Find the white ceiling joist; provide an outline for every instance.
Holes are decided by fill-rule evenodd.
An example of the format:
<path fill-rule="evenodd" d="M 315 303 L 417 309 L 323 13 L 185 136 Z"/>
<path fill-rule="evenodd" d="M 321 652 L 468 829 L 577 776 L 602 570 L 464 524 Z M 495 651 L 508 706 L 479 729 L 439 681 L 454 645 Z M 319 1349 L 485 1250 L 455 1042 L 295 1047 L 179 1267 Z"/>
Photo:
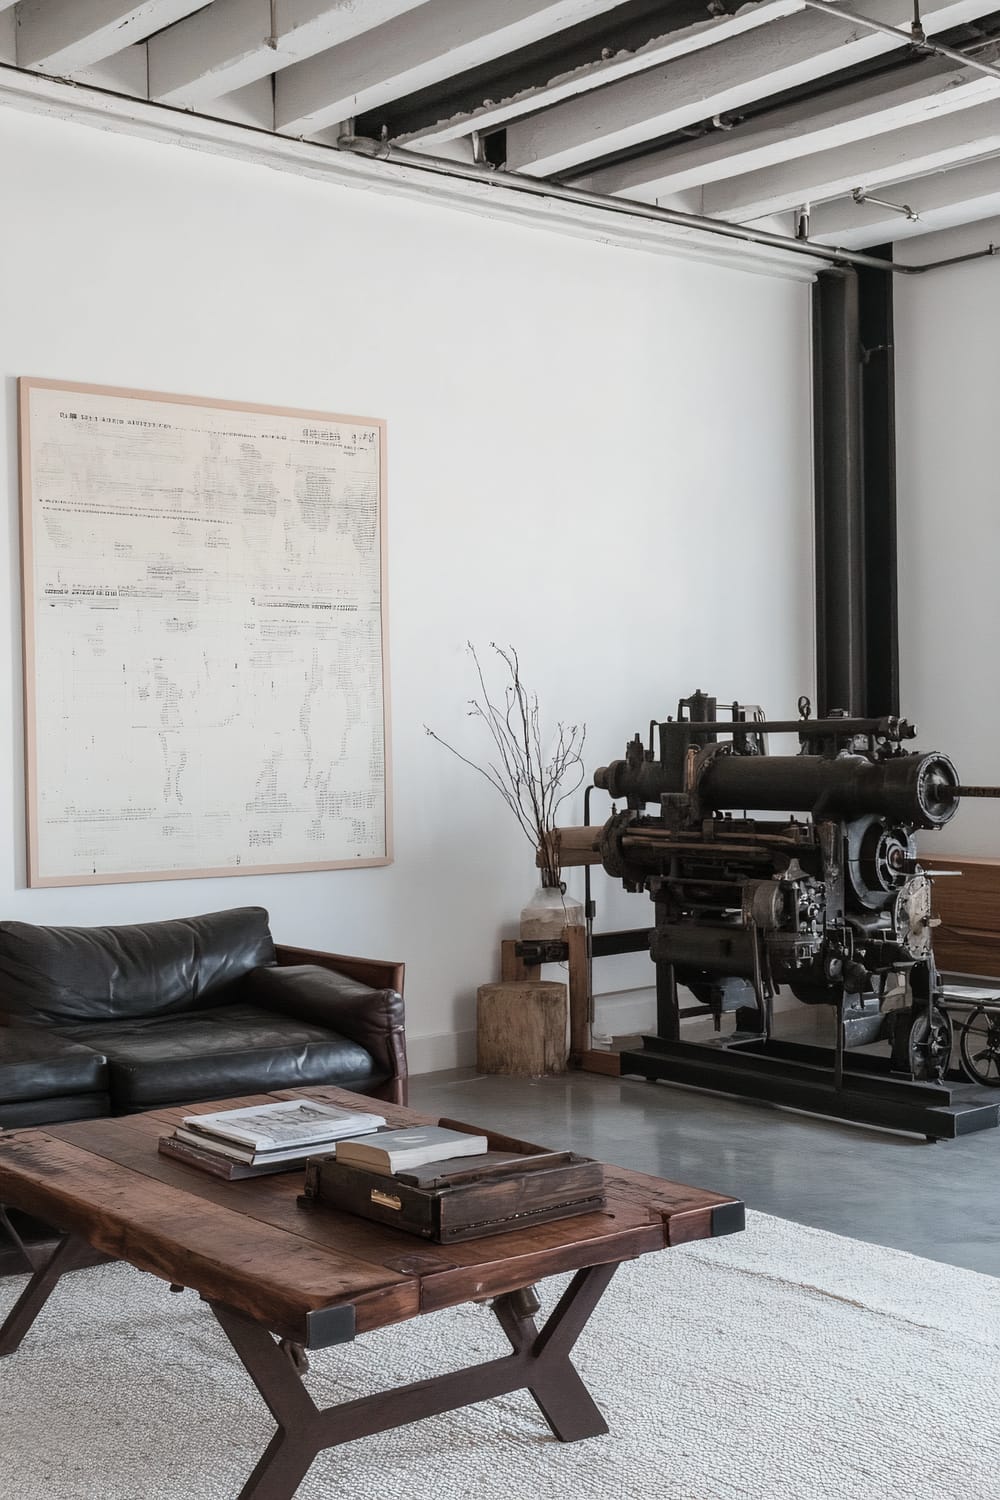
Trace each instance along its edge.
<path fill-rule="evenodd" d="M 141 4 L 124 0 L 21 0 L 16 9 L 17 34 L 16 39 L 18 66 L 58 76 L 66 76 L 99 62 L 202 8 L 209 0 L 144 0 Z"/>
<path fill-rule="evenodd" d="M 975 108 L 808 156 L 705 188 L 701 208 L 706 215 L 744 223 L 791 209 L 806 202 L 816 204 L 848 194 L 860 186 L 875 190 L 904 178 L 916 178 L 1000 151 L 1000 102 L 994 101 Z"/>
<path fill-rule="evenodd" d="M 467 135 L 473 130 L 492 130 L 517 117 L 552 105 L 635 74 L 697 49 L 730 38 L 778 18 L 804 10 L 803 0 L 752 0 L 731 14 L 721 15 L 658 36 L 633 51 L 618 51 L 598 62 L 556 76 L 545 85 L 527 89 L 502 100 L 488 102 L 468 113 L 460 114 L 399 138 L 400 142 L 433 152 L 440 145 Z"/>
<path fill-rule="evenodd" d="M 519 49 L 618 6 L 624 0 L 507 0 L 500 6 L 493 0 L 426 0 L 418 9 L 351 42 L 292 66 L 277 76 L 275 100 L 276 129 L 290 135 L 309 136 L 336 122 L 351 117 Z"/>
<path fill-rule="evenodd" d="M 930 56 L 896 75 L 863 79 L 832 91 L 821 100 L 805 99 L 766 112 L 726 130 L 719 129 L 701 139 L 598 170 L 580 179 L 577 184 L 591 191 L 622 195 L 649 201 L 770 166 L 983 103 L 1000 93 L 1000 81 Z M 999 44 L 976 52 L 981 60 L 1000 61 Z"/>
<path fill-rule="evenodd" d="M 149 41 L 150 99 L 187 108 L 201 108 L 220 96 L 267 76 L 306 57 L 344 43 L 418 7 L 424 0 L 281 0 L 272 13 L 271 0 L 216 0 L 208 9 Z"/>
<path fill-rule="evenodd" d="M 905 218 L 903 214 L 871 203 L 858 205 L 850 198 L 821 206 L 812 213 L 810 238 L 818 242 L 858 249 L 958 225 L 1000 216 L 1000 163 L 993 159 L 919 179 L 884 185 L 878 191 L 878 196 L 897 204 L 909 204 L 919 216 L 915 222 Z"/>
<path fill-rule="evenodd" d="M 510 125 L 507 130 L 507 169 L 538 176 L 562 172 L 602 155 L 628 149 L 697 122 L 887 53 L 897 45 L 892 37 L 812 10 L 758 29 L 744 37 L 702 49 L 679 61 L 651 70 Z M 971 21 L 991 10 L 996 0 L 929 0 L 922 14 L 927 34 Z M 908 27 L 912 18 L 912 0 L 867 0 L 859 7 L 866 16 L 893 26 Z"/>

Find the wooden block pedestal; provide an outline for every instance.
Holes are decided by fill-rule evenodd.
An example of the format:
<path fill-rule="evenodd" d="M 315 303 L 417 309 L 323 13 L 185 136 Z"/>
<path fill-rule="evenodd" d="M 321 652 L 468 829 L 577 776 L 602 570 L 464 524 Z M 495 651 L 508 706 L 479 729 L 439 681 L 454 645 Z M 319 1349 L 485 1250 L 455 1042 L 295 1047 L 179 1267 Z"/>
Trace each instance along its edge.
<path fill-rule="evenodd" d="M 481 985 L 477 993 L 477 1068 L 480 1072 L 524 1076 L 556 1074 L 566 1071 L 568 1059 L 567 1028 L 567 987 L 564 983 L 536 980 L 513 980 Z"/>

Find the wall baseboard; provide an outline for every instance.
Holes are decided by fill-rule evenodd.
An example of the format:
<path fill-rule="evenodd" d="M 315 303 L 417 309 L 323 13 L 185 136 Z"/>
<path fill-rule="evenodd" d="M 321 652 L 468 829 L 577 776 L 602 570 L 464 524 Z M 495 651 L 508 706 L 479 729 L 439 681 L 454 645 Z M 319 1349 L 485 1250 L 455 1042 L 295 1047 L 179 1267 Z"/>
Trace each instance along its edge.
<path fill-rule="evenodd" d="M 414 1075 L 422 1074 L 457 1068 L 475 1067 L 476 1058 L 476 1030 L 459 1032 L 407 1037 L 407 1051 L 409 1072 Z"/>

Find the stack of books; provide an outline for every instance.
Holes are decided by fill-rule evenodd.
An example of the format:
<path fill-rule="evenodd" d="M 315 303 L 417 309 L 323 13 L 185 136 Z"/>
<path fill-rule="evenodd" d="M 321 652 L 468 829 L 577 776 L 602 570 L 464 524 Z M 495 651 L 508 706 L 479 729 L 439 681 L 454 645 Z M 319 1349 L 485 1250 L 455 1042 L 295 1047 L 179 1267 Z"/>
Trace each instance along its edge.
<path fill-rule="evenodd" d="M 159 1153 L 230 1180 L 298 1169 L 313 1155 L 329 1151 L 344 1137 L 356 1138 L 374 1132 L 387 1123 L 381 1115 L 342 1109 L 314 1099 L 296 1099 L 263 1105 L 185 1116 L 172 1135 L 159 1138 Z"/>

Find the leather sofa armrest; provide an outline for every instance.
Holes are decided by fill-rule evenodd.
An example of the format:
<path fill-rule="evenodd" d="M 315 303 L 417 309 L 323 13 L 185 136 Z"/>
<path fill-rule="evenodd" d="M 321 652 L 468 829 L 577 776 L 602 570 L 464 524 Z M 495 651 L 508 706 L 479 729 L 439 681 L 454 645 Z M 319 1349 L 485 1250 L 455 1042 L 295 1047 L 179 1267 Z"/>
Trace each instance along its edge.
<path fill-rule="evenodd" d="M 324 952 L 285 945 L 275 945 L 276 963 L 281 966 L 315 965 L 329 969 L 376 989 L 387 988 L 403 994 L 405 965 L 401 962 L 377 960 Z"/>
<path fill-rule="evenodd" d="M 393 1102 L 405 1103 L 407 1068 L 406 1064 L 404 1003 L 401 994 L 391 987 L 375 988 L 322 964 L 260 966 L 246 975 L 242 983 L 242 997 L 256 1006 L 320 1025 L 328 1026 L 370 1051 L 378 1067 L 390 1074 L 387 1095 Z"/>

